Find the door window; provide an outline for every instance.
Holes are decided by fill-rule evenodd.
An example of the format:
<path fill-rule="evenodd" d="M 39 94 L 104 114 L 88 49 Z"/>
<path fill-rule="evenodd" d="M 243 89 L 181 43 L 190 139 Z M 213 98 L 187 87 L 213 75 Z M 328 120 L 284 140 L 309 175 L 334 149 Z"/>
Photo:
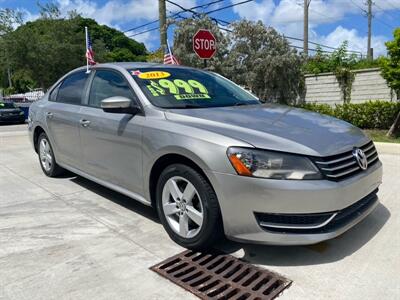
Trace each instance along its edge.
<path fill-rule="evenodd" d="M 100 70 L 95 73 L 93 80 L 89 97 L 89 106 L 96 107 L 101 107 L 101 101 L 107 98 L 117 96 L 122 96 L 135 101 L 135 97 L 128 84 L 124 78 L 119 74 L 115 72 L 103 70 Z"/>
<path fill-rule="evenodd" d="M 80 105 L 82 100 L 83 93 L 88 75 L 85 71 L 81 71 L 73 74 L 67 77 L 63 82 L 59 88 L 57 95 L 57 102 L 60 102 L 72 104 L 76 104 Z"/>
<path fill-rule="evenodd" d="M 57 101 L 57 97 L 60 86 L 60 84 L 59 84 L 50 92 L 49 101 L 55 101 L 53 102 Z"/>

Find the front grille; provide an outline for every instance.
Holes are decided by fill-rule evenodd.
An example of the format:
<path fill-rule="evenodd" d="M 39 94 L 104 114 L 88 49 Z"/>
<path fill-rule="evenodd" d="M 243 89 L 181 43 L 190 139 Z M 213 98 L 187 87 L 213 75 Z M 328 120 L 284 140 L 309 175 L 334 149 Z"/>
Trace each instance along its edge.
<path fill-rule="evenodd" d="M 363 171 L 362 170 L 353 155 L 352 150 L 347 152 L 322 158 L 315 158 L 314 162 L 317 166 L 326 179 L 334 181 L 339 181 L 355 175 Z M 372 141 L 360 147 L 363 151 L 367 157 L 368 163 L 368 167 L 372 166 L 379 161 L 378 154 L 374 145 Z"/>
<path fill-rule="evenodd" d="M 325 213 L 309 214 L 279 214 L 279 215 L 263 213 L 255 213 L 255 216 L 259 225 L 267 231 L 283 233 L 314 234 L 331 232 L 345 226 L 356 218 L 364 213 L 378 201 L 377 194 L 378 190 L 376 190 L 371 193 L 357 202 L 339 211 Z M 278 223 L 272 223 L 273 225 L 269 227 L 271 220 L 276 222 L 280 220 L 282 226 L 273 226 Z M 317 222 L 321 222 L 322 226 L 318 226 Z M 311 228 L 304 229 L 307 225 Z M 324 220 L 329 222 L 324 224 Z"/>

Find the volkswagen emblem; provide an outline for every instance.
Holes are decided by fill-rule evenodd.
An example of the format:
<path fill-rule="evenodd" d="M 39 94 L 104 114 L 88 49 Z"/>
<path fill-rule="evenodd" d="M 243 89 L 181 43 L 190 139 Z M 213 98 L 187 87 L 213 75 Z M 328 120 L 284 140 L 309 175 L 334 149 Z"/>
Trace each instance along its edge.
<path fill-rule="evenodd" d="M 367 158 L 365 154 L 361 149 L 357 148 L 355 148 L 352 153 L 354 158 L 355 158 L 358 164 L 362 170 L 366 170 L 368 166 L 368 163 Z"/>

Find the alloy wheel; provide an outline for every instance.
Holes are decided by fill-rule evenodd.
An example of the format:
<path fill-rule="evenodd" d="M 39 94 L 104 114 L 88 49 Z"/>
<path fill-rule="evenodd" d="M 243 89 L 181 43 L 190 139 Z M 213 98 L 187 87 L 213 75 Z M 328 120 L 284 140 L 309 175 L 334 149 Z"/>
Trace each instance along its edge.
<path fill-rule="evenodd" d="M 47 172 L 48 172 L 51 170 L 53 162 L 53 158 L 49 142 L 48 141 L 46 138 L 44 138 L 40 140 L 39 151 L 40 161 L 44 170 Z"/>
<path fill-rule="evenodd" d="M 162 197 L 162 204 L 164 216 L 172 230 L 180 236 L 184 238 L 193 238 L 199 233 L 202 227 L 204 218 L 204 211 L 200 196 L 193 184 L 183 177 L 175 176 L 167 180 L 163 188 Z"/>

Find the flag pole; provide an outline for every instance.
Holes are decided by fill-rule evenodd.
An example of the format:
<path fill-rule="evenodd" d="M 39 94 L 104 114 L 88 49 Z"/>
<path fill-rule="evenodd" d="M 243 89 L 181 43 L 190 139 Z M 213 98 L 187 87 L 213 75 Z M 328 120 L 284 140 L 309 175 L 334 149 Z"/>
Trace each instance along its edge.
<path fill-rule="evenodd" d="M 86 54 L 85 52 L 87 67 L 86 73 L 90 73 L 89 66 L 89 62 L 87 54 L 88 48 L 88 29 L 86 25 L 85 27 L 85 31 L 86 47 Z"/>
<path fill-rule="evenodd" d="M 171 51 L 168 39 L 167 40 L 167 46 L 169 55 L 173 54 L 171 52 Z"/>

